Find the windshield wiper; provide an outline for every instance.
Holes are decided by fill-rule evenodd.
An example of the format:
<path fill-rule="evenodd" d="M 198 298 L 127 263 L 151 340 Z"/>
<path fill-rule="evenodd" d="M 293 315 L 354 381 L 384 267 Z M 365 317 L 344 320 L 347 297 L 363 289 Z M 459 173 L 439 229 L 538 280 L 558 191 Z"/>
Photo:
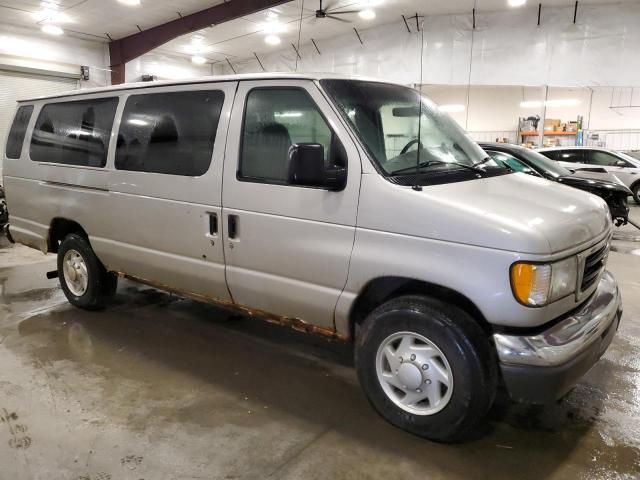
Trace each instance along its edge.
<path fill-rule="evenodd" d="M 485 173 L 483 169 L 477 167 L 456 162 L 447 162 L 440 160 L 432 160 L 428 161 L 424 161 L 412 166 L 399 169 L 392 172 L 389 175 L 393 176 L 396 175 L 413 170 L 417 170 L 434 165 L 453 165 L 465 168 L 466 169 L 471 170 L 481 175 Z"/>

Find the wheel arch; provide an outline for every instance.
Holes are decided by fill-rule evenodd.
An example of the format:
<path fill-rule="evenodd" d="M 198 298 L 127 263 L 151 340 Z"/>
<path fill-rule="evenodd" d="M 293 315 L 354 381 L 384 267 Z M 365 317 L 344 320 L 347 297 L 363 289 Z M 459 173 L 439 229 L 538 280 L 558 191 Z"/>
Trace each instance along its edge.
<path fill-rule="evenodd" d="M 392 299 L 405 295 L 422 295 L 429 296 L 456 306 L 470 315 L 480 326 L 487 336 L 493 333 L 493 329 L 480 310 L 468 297 L 450 288 L 437 284 L 411 278 L 394 276 L 384 276 L 370 280 L 360 292 L 353 303 L 349 315 L 349 337 L 354 340 L 357 330 L 364 320 L 374 309 Z"/>
<path fill-rule="evenodd" d="M 69 234 L 74 233 L 79 235 L 89 242 L 89 238 L 85 229 L 76 221 L 62 217 L 57 217 L 51 220 L 47 241 L 48 252 L 53 253 L 57 253 L 61 242 Z"/>

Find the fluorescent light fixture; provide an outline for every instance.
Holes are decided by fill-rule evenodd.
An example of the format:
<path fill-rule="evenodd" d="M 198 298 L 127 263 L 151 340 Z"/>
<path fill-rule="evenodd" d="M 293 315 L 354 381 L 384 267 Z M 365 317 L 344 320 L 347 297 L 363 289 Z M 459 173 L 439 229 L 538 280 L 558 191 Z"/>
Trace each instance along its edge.
<path fill-rule="evenodd" d="M 376 14 L 374 10 L 369 8 L 367 8 L 362 10 L 357 14 L 363 19 L 366 20 L 371 20 L 375 18 Z"/>
<path fill-rule="evenodd" d="M 48 24 L 46 24 L 41 27 L 42 32 L 47 34 L 59 36 L 59 35 L 63 35 L 64 33 L 63 29 L 56 25 Z"/>
<path fill-rule="evenodd" d="M 139 6 L 141 3 L 141 1 L 139 0 L 117 0 L 121 3 L 128 6 Z"/>
<path fill-rule="evenodd" d="M 208 60 L 204 57 L 199 55 L 194 55 L 191 59 L 191 60 L 194 64 L 201 65 L 206 63 L 207 61 Z"/>
<path fill-rule="evenodd" d="M 526 2 L 526 0 L 508 0 L 508 5 L 511 7 L 519 7 L 525 4 Z"/>
<path fill-rule="evenodd" d="M 461 104 L 445 104 L 447 105 L 443 105 L 439 106 L 440 110 L 444 112 L 452 113 L 457 112 L 461 112 L 465 110 L 465 106 Z"/>
<path fill-rule="evenodd" d="M 579 99 L 558 99 L 556 100 L 549 100 L 545 102 L 546 107 L 547 106 L 555 107 L 570 106 L 576 106 L 582 103 Z"/>
<path fill-rule="evenodd" d="M 267 35 L 264 39 L 265 43 L 269 44 L 270 45 L 279 45 L 281 42 L 281 38 L 276 35 Z"/>
<path fill-rule="evenodd" d="M 294 118 L 302 117 L 304 113 L 300 112 L 293 111 L 291 112 L 275 112 L 274 115 L 275 117 Z"/>
<path fill-rule="evenodd" d="M 520 108 L 539 108 L 544 105 L 548 107 L 555 107 L 576 106 L 582 103 L 579 99 L 558 99 L 556 100 L 548 100 L 544 102 L 540 101 L 524 101 L 520 102 Z"/>
<path fill-rule="evenodd" d="M 147 121 L 140 119 L 133 118 L 133 119 L 128 120 L 128 123 L 139 126 L 146 126 L 150 124 Z"/>

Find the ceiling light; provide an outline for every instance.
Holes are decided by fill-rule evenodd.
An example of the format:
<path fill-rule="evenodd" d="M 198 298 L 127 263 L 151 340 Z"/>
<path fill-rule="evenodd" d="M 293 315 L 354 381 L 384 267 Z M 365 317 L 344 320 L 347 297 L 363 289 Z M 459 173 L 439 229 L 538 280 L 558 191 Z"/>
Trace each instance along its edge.
<path fill-rule="evenodd" d="M 205 57 L 197 55 L 194 55 L 191 59 L 191 60 L 194 64 L 201 65 L 206 63 L 207 61 L 207 59 Z"/>
<path fill-rule="evenodd" d="M 508 0 L 508 5 L 512 7 L 519 7 L 525 4 L 526 2 L 526 0 Z"/>
<path fill-rule="evenodd" d="M 441 111 L 450 113 L 457 112 L 461 112 L 465 110 L 465 106 L 461 104 L 449 104 L 445 105 L 440 105 L 439 107 Z"/>
<path fill-rule="evenodd" d="M 286 25 L 276 20 L 272 21 L 262 22 L 258 24 L 258 28 L 263 32 L 267 34 L 273 34 L 285 32 L 287 29 Z"/>
<path fill-rule="evenodd" d="M 538 108 L 542 106 L 542 102 L 540 101 L 524 101 L 520 102 L 520 107 L 523 108 Z"/>
<path fill-rule="evenodd" d="M 58 36 L 64 34 L 64 33 L 63 29 L 58 26 L 50 24 L 45 24 L 41 29 L 44 33 L 52 35 L 56 35 Z"/>
<path fill-rule="evenodd" d="M 265 43 L 269 44 L 270 45 L 277 45 L 281 43 L 281 38 L 276 35 L 267 35 L 264 39 Z"/>
<path fill-rule="evenodd" d="M 557 99 L 555 100 L 548 100 L 544 102 L 540 101 L 524 101 L 520 102 L 520 108 L 539 108 L 543 106 L 550 107 L 563 107 L 576 106 L 582 103 L 579 99 Z"/>
<path fill-rule="evenodd" d="M 575 106 L 580 105 L 581 101 L 577 99 L 559 99 L 555 100 L 549 100 L 545 102 L 545 106 L 558 107 L 571 106 Z"/>
<path fill-rule="evenodd" d="M 70 18 L 64 13 L 59 11 L 59 7 L 56 3 L 50 2 L 42 2 L 42 9 L 31 13 L 31 15 L 36 21 L 41 22 L 61 23 L 70 21 Z"/>
<path fill-rule="evenodd" d="M 364 9 L 359 12 L 359 16 L 363 19 L 367 20 L 371 20 L 375 18 L 376 14 L 374 10 L 367 8 L 368 9 Z"/>
<path fill-rule="evenodd" d="M 140 0 L 117 0 L 121 3 L 128 6 L 137 6 L 141 4 Z"/>

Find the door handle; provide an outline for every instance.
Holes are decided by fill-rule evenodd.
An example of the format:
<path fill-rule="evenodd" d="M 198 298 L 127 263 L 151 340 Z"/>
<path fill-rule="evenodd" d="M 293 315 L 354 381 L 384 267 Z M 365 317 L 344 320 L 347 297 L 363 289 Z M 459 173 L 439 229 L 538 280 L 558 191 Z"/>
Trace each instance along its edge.
<path fill-rule="evenodd" d="M 228 235 L 229 239 L 235 239 L 237 238 L 238 230 L 238 216 L 236 215 L 228 215 Z"/>
<path fill-rule="evenodd" d="M 214 236 L 216 236 L 218 232 L 218 218 L 216 213 L 209 212 L 208 214 L 209 218 L 209 235 Z"/>

